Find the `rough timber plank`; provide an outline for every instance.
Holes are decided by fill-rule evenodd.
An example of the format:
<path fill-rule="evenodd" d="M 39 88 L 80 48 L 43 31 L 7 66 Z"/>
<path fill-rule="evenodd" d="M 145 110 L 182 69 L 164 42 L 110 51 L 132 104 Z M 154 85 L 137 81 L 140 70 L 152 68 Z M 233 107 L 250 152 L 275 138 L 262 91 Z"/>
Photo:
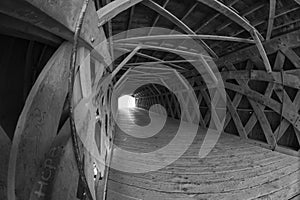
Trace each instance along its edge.
<path fill-rule="evenodd" d="M 279 36 L 274 38 L 270 40 L 263 43 L 264 48 L 267 54 L 267 55 L 272 54 L 283 48 L 289 47 L 290 48 L 300 47 L 300 30 L 297 30 L 281 36 Z M 225 64 L 227 60 L 228 61 L 234 64 L 239 63 L 256 56 L 259 56 L 259 52 L 256 47 L 257 46 L 250 46 L 239 51 L 231 53 L 218 59 L 215 61 L 217 66 L 224 66 L 224 62 Z"/>
<path fill-rule="evenodd" d="M 70 123 L 68 119 L 64 124 L 59 133 L 55 138 L 51 146 L 49 151 L 46 155 L 42 165 L 39 170 L 35 179 L 35 184 L 33 185 L 30 197 L 30 200 L 59 199 L 74 199 L 76 196 L 77 184 L 73 184 L 74 182 L 78 182 L 78 174 L 74 156 L 72 149 L 72 143 L 70 135 Z M 70 172 L 73 176 L 68 176 Z"/>
<path fill-rule="evenodd" d="M 294 196 L 300 192 L 300 188 L 296 187 L 299 182 L 299 158 L 289 156 L 252 145 L 241 140 L 237 137 L 226 134 L 222 134 L 216 146 L 208 156 L 202 159 L 198 157 L 199 147 L 205 136 L 205 129 L 199 129 L 198 133 L 193 143 L 187 151 L 176 161 L 170 165 L 158 171 L 139 174 L 126 173 L 111 169 L 109 174 L 108 191 L 108 199 L 201 199 L 237 199 L 235 200 L 246 199 L 262 198 L 268 195 L 271 197 L 283 199 Z M 159 148 L 161 144 L 166 145 L 173 138 L 173 134 L 177 129 L 177 125 L 178 121 L 174 120 L 168 119 L 164 128 L 154 137 L 148 138 L 142 141 L 127 136 L 119 129 L 117 129 L 115 144 L 125 149 L 135 151 L 152 151 L 156 148 Z M 134 130 L 132 121 L 147 121 L 147 112 L 139 109 L 132 109 L 127 117 L 121 113 L 122 122 L 125 123 Z M 148 162 L 150 166 L 152 161 L 145 161 L 141 160 L 141 162 Z"/>
<path fill-rule="evenodd" d="M 179 19 L 178 18 L 163 7 L 156 3 L 151 0 L 144 0 L 142 3 L 146 6 L 157 12 L 162 16 L 169 20 L 175 24 L 180 28 L 186 32 L 188 34 L 196 35 L 196 33 L 185 24 L 184 23 L 184 22 Z M 218 58 L 218 57 L 212 49 L 201 39 L 199 39 L 200 44 L 210 53 L 213 57 Z"/>
<path fill-rule="evenodd" d="M 68 0 L 46 1 L 33 0 L 15 1 L 5 0 L 0 2 L 0 13 L 7 15 L 49 32 L 64 39 L 68 41 L 73 41 L 74 37 L 73 38 L 76 24 L 83 2 L 84 1 L 78 0 Z M 81 37 L 79 39 L 79 44 L 91 49 L 95 48 L 100 49 L 96 46 L 105 39 L 104 35 L 103 30 L 97 28 L 98 22 L 97 14 L 94 6 L 94 2 L 90 1 L 88 8 L 86 17 L 85 17 L 81 33 Z M 104 51 L 101 51 L 101 55 L 93 51 L 99 58 L 99 59 L 107 61 L 109 64 L 109 57 L 108 53 L 106 44 L 100 45 L 102 49 L 102 46 Z"/>
<path fill-rule="evenodd" d="M 8 193 L 12 199 L 15 195 L 21 199 L 28 199 L 36 172 L 45 154 L 49 149 L 51 144 L 57 133 L 57 130 L 63 106 L 67 93 L 67 81 L 70 56 L 72 47 L 70 43 L 63 43 L 48 62 L 38 78 L 29 94 L 24 107 L 17 124 L 12 145 L 9 163 L 8 180 Z"/>
<path fill-rule="evenodd" d="M 127 1 L 121 0 L 116 0 L 106 5 L 97 11 L 98 16 L 99 20 L 99 25 L 101 26 L 105 24 L 105 23 L 109 21 L 114 17 L 125 10 L 137 4 L 143 0 L 125 0 Z"/>

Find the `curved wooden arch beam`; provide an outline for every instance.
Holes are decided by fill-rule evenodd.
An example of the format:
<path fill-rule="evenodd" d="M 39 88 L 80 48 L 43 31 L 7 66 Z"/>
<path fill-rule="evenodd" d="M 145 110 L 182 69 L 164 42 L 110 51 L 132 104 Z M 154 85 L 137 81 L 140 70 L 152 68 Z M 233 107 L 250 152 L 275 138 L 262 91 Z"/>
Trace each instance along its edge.
<path fill-rule="evenodd" d="M 238 86 L 234 84 L 226 82 L 224 84 L 227 89 L 237 92 L 246 96 L 253 100 L 257 103 L 267 106 L 277 113 L 281 115 L 281 104 L 276 101 L 265 96 L 257 92 L 250 89 L 249 87 L 245 86 Z M 283 103 L 284 108 L 282 115 L 285 119 L 291 123 L 296 129 L 300 131 L 300 115 L 295 110 L 293 105 L 290 105 L 286 103 Z"/>
<path fill-rule="evenodd" d="M 251 30 L 256 30 L 247 20 L 243 18 L 233 10 L 227 6 L 220 2 L 216 0 L 196 0 L 214 9 L 232 20 L 245 29 L 249 32 L 253 31 Z M 258 34 L 260 40 L 264 40 L 263 36 L 260 34 Z"/>
<path fill-rule="evenodd" d="M 128 9 L 137 4 L 141 2 L 143 0 L 116 0 L 112 2 L 103 7 L 97 11 L 98 16 L 99 20 L 99 26 L 102 26 L 107 22 L 123 11 Z"/>
<path fill-rule="evenodd" d="M 255 27 L 250 24 L 247 20 L 243 18 L 238 14 L 234 11 L 222 3 L 216 0 L 197 0 L 200 2 L 212 8 L 226 16 L 238 24 L 249 32 L 253 38 L 255 42 L 260 54 L 262 58 L 267 72 L 272 72 L 271 66 L 267 57 L 267 55 L 263 47 L 262 43 L 260 42 L 264 40 L 264 39 L 261 34 L 257 31 Z"/>
<path fill-rule="evenodd" d="M 64 42 L 50 59 L 36 81 L 29 94 L 17 124 L 10 153 L 7 188 L 8 186 L 8 199 L 16 199 L 17 196 L 20 199 L 28 199 L 31 191 L 36 172 L 40 164 L 56 135 L 60 117 L 63 109 L 63 105 L 67 94 L 67 84 L 69 69 L 68 71 L 72 47 L 71 43 Z"/>
<path fill-rule="evenodd" d="M 175 35 L 157 35 L 151 36 L 137 37 L 122 39 L 114 41 L 115 43 L 122 42 L 137 42 L 146 41 L 151 40 L 149 41 L 156 40 L 181 40 L 192 39 L 211 40 L 227 41 L 234 42 L 240 42 L 254 44 L 255 42 L 254 40 L 242 38 L 233 37 L 214 35 L 195 35 L 191 34 L 187 35 L 181 34 L 177 34 Z"/>
<path fill-rule="evenodd" d="M 170 52 L 181 55 L 196 57 L 199 57 L 200 55 L 205 59 L 212 60 L 212 58 L 208 56 L 200 54 L 201 53 L 196 52 L 186 51 L 174 49 L 166 47 L 157 46 L 153 45 L 136 44 L 126 43 L 118 43 L 120 44 L 115 44 L 115 47 L 121 47 L 136 48 L 134 47 L 139 46 L 143 49 L 150 49 L 163 51 Z"/>
<path fill-rule="evenodd" d="M 123 81 L 124 79 L 126 82 L 126 76 L 131 70 L 132 69 L 128 69 L 118 80 L 114 85 L 114 89 L 117 89 Z"/>
<path fill-rule="evenodd" d="M 137 46 L 124 60 L 120 63 L 112 73 L 112 77 L 113 77 L 120 71 L 122 67 L 124 67 L 131 58 L 141 49 L 141 46 Z"/>
<path fill-rule="evenodd" d="M 210 57 L 196 53 L 185 51 L 177 50 L 169 48 L 157 46 L 147 45 L 141 45 L 139 44 L 141 48 L 149 49 L 153 49 L 165 51 L 175 53 L 180 55 L 193 56 L 200 59 L 198 60 L 201 62 L 202 62 L 205 68 L 208 72 L 215 84 L 219 81 L 218 80 L 216 76 L 214 74 L 211 68 L 207 62 L 206 60 L 212 58 Z M 136 44 L 120 44 L 123 48 L 123 46 L 128 47 L 136 47 Z M 118 46 L 118 44 L 115 45 Z"/>
<path fill-rule="evenodd" d="M 281 74 L 281 72 L 276 72 L 268 73 L 264 71 L 260 70 L 247 70 L 231 71 L 227 71 L 221 72 L 221 74 L 223 81 L 225 81 L 229 79 L 233 79 L 252 80 L 264 81 L 273 82 L 278 84 L 282 84 L 282 74 L 284 78 L 284 80 L 283 84 L 286 86 L 297 89 L 300 89 L 300 76 L 299 78 L 300 70 L 298 69 L 294 70 L 290 70 L 286 71 Z"/>
<path fill-rule="evenodd" d="M 179 27 L 187 33 L 189 34 L 196 35 L 196 33 L 180 20 L 174 15 L 168 11 L 167 10 L 151 0 L 144 0 L 142 3 L 146 6 L 155 11 L 169 20 Z M 218 57 L 216 54 L 204 41 L 200 40 L 200 44 L 205 48 L 205 50 L 209 52 L 213 57 L 218 58 Z"/>
<path fill-rule="evenodd" d="M 158 62 L 164 62 L 164 61 L 158 58 L 145 54 L 138 52 L 137 51 L 136 55 L 146 58 L 157 61 Z M 188 70 L 180 66 L 173 64 L 171 64 L 169 65 L 177 69 L 184 70 Z M 116 50 L 128 52 L 132 51 L 131 50 L 124 48 L 116 48 Z"/>
<path fill-rule="evenodd" d="M 268 25 L 266 37 L 266 40 L 270 40 L 273 28 L 275 15 L 276 5 L 276 0 L 270 0 L 269 14 Z"/>
<path fill-rule="evenodd" d="M 270 73 L 272 72 L 272 69 L 268 58 L 265 50 L 262 43 L 261 42 L 259 38 L 258 32 L 254 29 L 251 32 L 251 34 L 255 41 L 256 45 L 261 57 L 262 57 L 263 61 L 264 64 L 267 72 Z"/>
<path fill-rule="evenodd" d="M 107 74 L 101 78 L 100 82 L 97 87 L 99 88 L 102 87 L 107 88 L 112 79 L 116 76 L 116 75 L 126 64 L 137 52 L 142 47 L 138 46 L 136 47 L 135 48 L 135 49 L 131 51 L 129 55 L 127 55 L 127 57 L 123 60 L 122 61 L 114 70 L 112 73 Z"/>
<path fill-rule="evenodd" d="M 165 65 L 161 64 L 159 65 L 163 67 L 155 66 L 157 67 L 151 67 L 151 68 L 144 66 L 138 66 L 133 68 L 136 70 L 141 69 L 139 70 L 151 69 L 149 70 L 153 69 L 156 70 L 167 71 L 172 72 L 173 70 L 174 69 L 165 68 Z"/>
<path fill-rule="evenodd" d="M 180 63 L 186 63 L 195 62 L 199 62 L 199 60 L 170 60 L 169 61 L 165 61 L 157 62 L 159 61 L 154 62 L 156 61 L 152 62 L 143 62 L 133 63 L 127 64 L 127 66 L 131 66 L 144 65 L 150 65 L 161 64 L 165 64 Z"/>

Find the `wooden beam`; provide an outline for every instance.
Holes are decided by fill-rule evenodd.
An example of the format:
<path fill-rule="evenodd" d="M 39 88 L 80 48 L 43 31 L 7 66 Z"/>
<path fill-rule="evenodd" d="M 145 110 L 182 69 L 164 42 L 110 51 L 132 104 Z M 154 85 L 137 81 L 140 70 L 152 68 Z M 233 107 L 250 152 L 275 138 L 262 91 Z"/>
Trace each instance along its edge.
<path fill-rule="evenodd" d="M 215 0 L 196 0 L 214 9 L 232 20 L 249 32 L 256 29 L 247 21 L 247 20 L 243 18 L 238 14 L 230 8 L 219 1 Z M 259 40 L 263 40 L 263 38 L 259 33 L 258 36 L 261 39 Z"/>
<path fill-rule="evenodd" d="M 133 17 L 135 8 L 135 6 L 133 6 L 130 8 L 129 15 L 129 16 L 127 24 L 126 39 L 128 36 L 128 29 L 129 31 L 132 23 L 132 21 Z"/>
<path fill-rule="evenodd" d="M 116 90 L 120 89 L 119 88 L 122 84 L 122 83 L 126 82 L 128 78 L 127 79 L 126 74 L 124 74 L 118 81 L 114 86 L 115 91 Z M 128 71 L 125 73 L 130 73 Z"/>
<path fill-rule="evenodd" d="M 276 10 L 275 19 L 279 17 L 287 15 L 287 14 L 295 11 L 300 9 L 300 7 L 296 7 L 293 5 L 289 6 L 287 6 L 280 8 L 279 8 Z M 252 23 L 253 26 L 255 27 L 263 24 L 266 23 L 266 19 L 264 18 L 257 18 L 259 19 L 255 19 Z M 232 35 L 230 36 L 236 36 L 241 34 L 246 31 L 244 30 L 240 30 L 242 31 L 239 31 Z M 213 45 L 211 46 L 212 48 L 216 46 L 217 45 Z M 273 31 L 277 28 L 275 27 L 274 26 Z M 226 46 L 222 48 L 226 48 L 229 46 Z"/>
<path fill-rule="evenodd" d="M 97 11 L 98 16 L 99 20 L 99 26 L 103 26 L 105 23 L 109 21 L 116 16 L 125 10 L 141 2 L 143 0 L 116 0 L 106 5 Z"/>
<path fill-rule="evenodd" d="M 188 35 L 182 34 L 179 34 L 175 35 L 161 35 L 149 36 L 137 37 L 122 39 L 114 41 L 115 43 L 122 42 L 139 42 L 144 41 L 163 40 L 183 40 L 192 39 L 211 40 L 229 41 L 232 42 L 239 42 L 246 43 L 255 44 L 255 41 L 250 39 L 241 38 L 224 36 L 214 35 L 196 35 L 186 34 Z"/>
<path fill-rule="evenodd" d="M 270 0 L 269 15 L 268 25 L 266 37 L 266 40 L 269 40 L 271 37 L 272 32 L 273 28 L 275 15 L 276 5 L 276 0 Z"/>
<path fill-rule="evenodd" d="M 40 164 L 49 148 L 56 135 L 59 121 L 67 93 L 67 85 L 68 70 L 72 48 L 71 43 L 63 43 L 47 63 L 31 90 L 29 94 L 26 102 L 18 121 L 15 132 L 9 161 L 8 180 L 8 199 L 15 199 L 16 195 L 21 199 L 28 199 L 36 176 L 37 170 L 40 166 Z M 52 90 L 51 94 L 48 93 Z"/>
<path fill-rule="evenodd" d="M 256 99 L 252 99 L 244 93 L 239 93 L 245 95 L 249 98 L 249 101 L 254 111 L 256 119 L 260 124 L 267 141 L 270 146 L 271 149 L 275 149 L 276 145 L 276 139 L 273 133 L 267 118 L 266 117 L 264 112 L 263 112 L 265 104 L 264 104 L 260 101 Z M 237 80 L 237 82 L 241 85 L 236 87 L 239 87 L 244 89 L 242 90 L 247 90 L 252 92 L 248 85 L 248 82 L 244 80 Z M 268 89 L 270 89 L 265 92 L 271 95 L 272 93 L 272 85 L 269 85 Z M 235 70 L 235 67 L 231 64 L 230 64 L 226 66 L 231 70 Z M 250 119 L 249 118 L 248 122 L 245 127 L 246 132 L 247 134 L 247 128 L 246 128 L 250 121 Z M 225 87 L 229 89 L 228 87 L 227 87 L 229 83 L 225 82 Z M 265 98 L 269 98 L 263 95 L 259 95 Z M 259 94 L 259 93 L 253 91 L 254 93 L 252 94 Z M 252 114 L 252 119 L 254 119 L 253 115 Z"/>
<path fill-rule="evenodd" d="M 143 76 L 147 77 L 145 76 L 158 76 L 160 77 L 164 75 L 169 75 L 173 74 L 169 72 L 165 72 L 155 73 L 157 72 L 153 73 L 145 73 L 138 71 L 137 70 L 137 74 L 132 74 L 132 73 L 127 76 L 129 76 L 133 77 L 138 76 L 136 77 L 140 76 L 139 77 Z M 130 71 L 133 72 L 133 71 L 134 70 Z"/>
<path fill-rule="evenodd" d="M 112 23 L 110 19 L 107 23 L 108 35 L 109 45 L 109 49 L 110 55 L 112 59 L 112 64 L 109 66 L 111 71 L 112 69 L 113 71 L 114 63 L 114 56 L 113 41 Z M 112 0 L 105 0 L 106 4 L 106 5 L 112 2 L 110 1 Z"/>
<path fill-rule="evenodd" d="M 151 34 L 153 30 L 153 29 L 158 21 L 160 16 L 162 15 L 158 14 L 152 24 L 150 30 L 148 34 L 148 36 L 151 35 Z M 162 7 L 165 8 L 169 2 L 171 0 L 166 0 L 163 5 Z"/>
<path fill-rule="evenodd" d="M 143 66 L 139 66 L 134 68 L 135 69 L 151 69 L 149 70 L 153 69 L 156 70 L 160 70 L 172 72 L 174 70 L 168 67 L 156 67 L 158 66 L 154 67 L 153 66 L 149 67 Z M 161 66 L 163 66 L 162 64 Z"/>
<path fill-rule="evenodd" d="M 134 75 L 127 75 L 127 77 L 132 79 L 133 78 L 143 78 L 141 79 L 146 78 L 154 78 L 161 77 L 165 77 L 165 76 L 157 74 L 136 74 Z"/>
<path fill-rule="evenodd" d="M 198 2 L 195 2 L 193 5 L 185 14 L 180 20 L 183 22 L 190 14 L 197 6 L 198 4 Z M 174 26 L 170 32 L 169 35 L 173 34 L 174 30 L 175 32 L 175 27 L 177 26 Z M 183 40 L 178 46 L 178 47 L 183 43 L 185 42 Z M 165 43 L 163 42 L 159 45 L 161 46 Z M 154 55 L 155 52 L 154 51 L 152 55 Z"/>
<path fill-rule="evenodd" d="M 206 55 L 202 55 L 200 52 L 196 53 L 189 51 L 179 50 L 166 47 L 157 46 L 151 45 L 139 44 L 123 43 L 122 43 L 115 44 L 115 47 L 120 48 L 136 48 L 134 47 L 139 46 L 143 49 L 150 49 L 163 51 L 170 52 L 183 56 L 188 56 L 199 57 L 200 55 L 204 58 L 209 60 L 213 59 L 211 57 Z"/>
<path fill-rule="evenodd" d="M 154 88 L 158 93 L 159 94 L 161 94 L 161 91 L 154 85 L 156 84 L 152 84 L 152 85 Z"/>
<path fill-rule="evenodd" d="M 205 23 L 203 24 L 199 27 L 197 29 L 195 32 L 197 33 L 198 32 L 203 28 L 213 21 L 215 19 L 221 15 L 220 13 L 216 13 L 216 14 L 212 16 L 205 20 Z M 231 6 L 238 2 L 240 0 L 234 0 L 227 5 L 230 6 Z"/>
<path fill-rule="evenodd" d="M 59 3 L 54 3 L 51 1 L 44 1 L 32 0 L 16 1 L 4 0 L 0 2 L 0 13 L 16 19 L 36 27 L 50 33 L 63 39 L 68 41 L 73 42 L 75 28 L 74 24 L 78 18 L 83 1 L 79 0 L 66 0 Z M 82 27 L 82 33 L 79 38 L 79 46 L 83 46 L 91 50 L 92 50 L 103 41 L 101 30 L 97 29 L 97 24 L 96 11 L 94 6 L 94 2 L 90 2 L 87 9 L 85 20 Z M 92 51 L 96 58 L 107 63 L 107 58 L 104 52 Z M 37 29 L 32 29 L 27 32 L 31 33 L 35 32 Z M 46 33 L 45 37 L 50 35 Z"/>
<path fill-rule="evenodd" d="M 175 70 L 173 71 L 177 77 L 187 90 L 189 90 L 189 88 L 187 84 L 183 79 L 181 75 Z"/>
<path fill-rule="evenodd" d="M 237 85 L 230 83 L 224 83 L 224 84 L 226 88 L 244 95 L 260 104 L 267 106 L 276 112 L 276 113 L 281 114 L 281 104 L 276 101 L 265 96 L 261 94 L 246 87 L 237 86 Z M 284 102 L 283 103 L 283 107 L 284 107 L 282 115 L 298 130 L 300 130 L 300 123 L 299 118 L 300 120 L 300 115 L 293 109 L 291 105 L 289 105 Z"/>
<path fill-rule="evenodd" d="M 194 12 L 194 9 L 198 6 L 198 2 L 195 2 L 193 5 L 185 14 L 180 20 L 183 22 L 192 12 L 193 10 Z M 173 28 L 170 34 L 176 29 Z"/>
<path fill-rule="evenodd" d="M 0 14 L 0 32 L 3 34 L 25 39 L 28 40 L 32 40 L 36 41 L 56 47 L 57 46 L 62 43 L 63 39 L 45 30 L 38 27 L 34 26 L 29 23 L 21 21 L 12 17 L 10 17 L 6 15 Z"/>
<path fill-rule="evenodd" d="M 265 81 L 272 82 L 278 84 L 282 84 L 282 82 L 281 72 L 276 72 L 268 73 L 264 71 L 260 70 L 240 70 L 238 71 L 227 71 L 221 72 L 221 74 L 223 81 L 225 81 L 229 79 L 237 79 L 252 80 Z M 294 70 L 290 70 L 283 72 L 283 77 L 284 81 L 283 84 L 286 86 L 297 89 L 300 89 L 300 76 L 299 78 L 300 70 L 298 69 Z"/>
<path fill-rule="evenodd" d="M 283 35 L 273 38 L 270 40 L 263 43 L 264 51 L 265 49 L 266 54 L 272 54 L 284 47 L 295 48 L 300 46 L 300 40 L 299 36 L 300 34 L 300 30 L 297 30 L 284 35 Z M 224 66 L 224 62 L 225 64 L 227 60 L 228 61 L 233 64 L 241 62 L 256 56 L 260 55 L 260 54 L 256 46 L 251 46 L 235 52 L 229 54 L 218 59 L 214 59 L 217 66 Z"/>
<path fill-rule="evenodd" d="M 146 58 L 160 62 L 164 61 L 162 60 L 157 58 L 149 55 L 137 52 L 136 55 L 138 55 L 142 57 Z M 188 70 L 180 66 L 173 64 L 171 64 L 169 65 L 177 69 L 182 70 Z M 116 48 L 116 50 L 124 51 L 126 52 L 130 52 L 131 50 L 124 48 Z"/>
<path fill-rule="evenodd" d="M 251 14 L 252 13 L 260 9 L 265 6 L 265 3 L 263 2 L 260 2 L 256 3 L 248 7 L 244 10 L 243 10 L 238 14 L 242 17 L 244 17 Z M 229 26 L 233 23 L 235 23 L 229 19 L 229 22 L 225 21 L 225 23 L 220 25 L 217 30 L 218 32 L 224 29 Z"/>
<path fill-rule="evenodd" d="M 295 52 L 295 51 L 289 48 L 282 48 L 281 50 L 284 54 L 291 62 L 295 67 L 295 68 L 299 69 L 300 67 L 300 58 Z"/>
<path fill-rule="evenodd" d="M 113 71 L 111 76 L 113 77 L 120 71 L 123 66 L 124 68 L 124 64 L 125 66 L 129 60 L 137 53 L 137 50 L 138 52 L 141 48 L 142 47 L 138 46 L 122 61 L 117 67 L 116 67 L 114 71 Z"/>
<path fill-rule="evenodd" d="M 200 56 L 200 58 L 199 56 L 200 60 L 203 64 L 203 65 L 210 76 L 214 83 L 215 84 L 217 85 L 218 84 L 218 80 L 214 73 L 212 69 L 207 62 L 205 58 L 204 60 L 204 57 Z M 198 69 L 199 74 L 202 70 Z M 196 66 L 198 66 L 197 64 Z"/>
<path fill-rule="evenodd" d="M 248 138 L 247 135 L 247 134 L 244 127 L 236 110 L 236 109 L 231 101 L 231 100 L 228 95 L 226 95 L 227 99 L 227 107 L 236 126 L 237 131 L 238 131 L 240 137 L 243 138 Z"/>
<path fill-rule="evenodd" d="M 255 30 L 254 29 L 251 33 L 251 34 L 254 39 L 259 52 L 262 58 L 267 72 L 270 73 L 272 72 L 272 69 L 268 58 L 264 48 L 258 36 L 258 32 Z"/>
<path fill-rule="evenodd" d="M 114 90 L 117 91 L 121 88 L 122 88 L 123 85 L 124 87 L 124 83 L 129 79 L 126 77 L 126 73 L 130 73 L 128 71 L 128 69 L 118 80 L 114 86 Z"/>
<path fill-rule="evenodd" d="M 199 60 L 170 60 L 166 61 L 162 61 L 158 62 L 160 61 L 154 62 L 147 62 L 131 63 L 127 64 L 127 66 L 131 66 L 144 65 L 148 65 L 163 64 L 178 63 L 188 63 L 195 62 L 199 62 Z"/>
<path fill-rule="evenodd" d="M 192 30 L 185 24 L 174 15 L 156 3 L 151 0 L 144 0 L 142 3 L 146 6 L 152 9 L 160 14 L 172 22 L 184 31 L 189 34 L 196 35 L 196 33 Z M 215 53 L 206 43 L 201 40 L 200 41 L 200 45 L 202 45 L 206 51 L 214 57 L 216 58 L 218 57 Z"/>

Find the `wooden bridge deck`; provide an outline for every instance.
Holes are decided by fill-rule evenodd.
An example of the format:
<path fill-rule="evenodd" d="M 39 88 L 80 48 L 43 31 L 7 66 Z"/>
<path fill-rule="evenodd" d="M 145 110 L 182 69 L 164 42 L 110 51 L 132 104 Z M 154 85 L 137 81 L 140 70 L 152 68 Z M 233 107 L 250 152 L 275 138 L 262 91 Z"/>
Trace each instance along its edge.
<path fill-rule="evenodd" d="M 212 199 L 216 200 L 223 199 L 233 200 L 254 199 L 298 199 L 300 191 L 300 165 L 299 158 L 293 157 L 252 145 L 242 141 L 234 136 L 226 134 L 222 134 L 217 144 L 207 157 L 200 159 L 198 154 L 201 143 L 205 135 L 205 129 L 200 129 L 193 143 L 187 151 L 175 162 L 164 168 L 154 172 L 139 174 L 126 173 L 111 169 L 109 173 L 107 193 L 107 199 L 112 200 L 151 199 L 151 200 L 174 199 Z M 142 140 L 131 137 L 125 134 L 118 128 L 116 134 L 115 143 L 120 147 L 128 150 L 137 151 L 149 152 L 168 144 L 176 132 L 178 125 L 178 121 L 169 118 L 165 126 L 158 135 Z M 150 121 L 146 111 L 138 109 L 133 109 L 129 112 L 121 112 L 119 116 L 123 123 L 128 123 L 128 127 L 134 129 L 133 122 L 142 125 L 147 125 Z"/>

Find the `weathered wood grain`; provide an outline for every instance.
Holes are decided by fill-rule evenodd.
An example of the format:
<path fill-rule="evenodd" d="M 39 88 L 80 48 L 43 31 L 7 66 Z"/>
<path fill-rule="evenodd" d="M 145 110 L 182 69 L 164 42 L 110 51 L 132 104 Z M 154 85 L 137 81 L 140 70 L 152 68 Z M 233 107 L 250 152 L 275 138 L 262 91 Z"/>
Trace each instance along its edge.
<path fill-rule="evenodd" d="M 300 189 L 295 186 L 299 181 L 299 158 L 289 156 L 249 144 L 235 136 L 227 134 L 223 134 L 220 138 L 216 146 L 208 156 L 202 159 L 198 157 L 199 146 L 205 135 L 205 129 L 200 129 L 193 143 L 186 153 L 173 163 L 157 171 L 140 174 L 132 174 L 110 169 L 108 188 L 108 199 L 206 199 L 247 199 L 262 198 L 265 196 L 286 198 L 298 194 Z M 154 143 L 159 148 L 159 144 L 172 139 L 172 132 L 176 131 L 176 127 L 177 120 L 171 120 L 166 122 L 166 128 L 162 129 L 163 134 L 159 136 L 147 139 L 143 141 L 139 141 L 127 136 L 121 136 L 121 130 L 117 129 L 115 144 L 123 148 L 134 151 L 139 150 L 153 150 Z M 132 114 L 127 118 L 131 118 L 136 115 L 140 120 L 147 117 L 147 112 L 142 110 L 132 110 Z M 140 162 L 147 162 L 149 165 L 154 164 L 151 160 L 147 161 L 141 159 Z M 118 116 L 123 118 L 123 123 L 126 123 L 126 116 Z M 171 152 L 168 156 L 172 156 Z"/>
<path fill-rule="evenodd" d="M 9 198 L 14 198 L 16 196 L 22 199 L 28 199 L 36 172 L 46 152 L 48 151 L 51 144 L 56 135 L 60 117 L 67 92 L 67 81 L 71 48 L 71 43 L 63 43 L 47 63 L 30 92 L 16 127 L 10 155 L 8 177 L 8 190 Z"/>

